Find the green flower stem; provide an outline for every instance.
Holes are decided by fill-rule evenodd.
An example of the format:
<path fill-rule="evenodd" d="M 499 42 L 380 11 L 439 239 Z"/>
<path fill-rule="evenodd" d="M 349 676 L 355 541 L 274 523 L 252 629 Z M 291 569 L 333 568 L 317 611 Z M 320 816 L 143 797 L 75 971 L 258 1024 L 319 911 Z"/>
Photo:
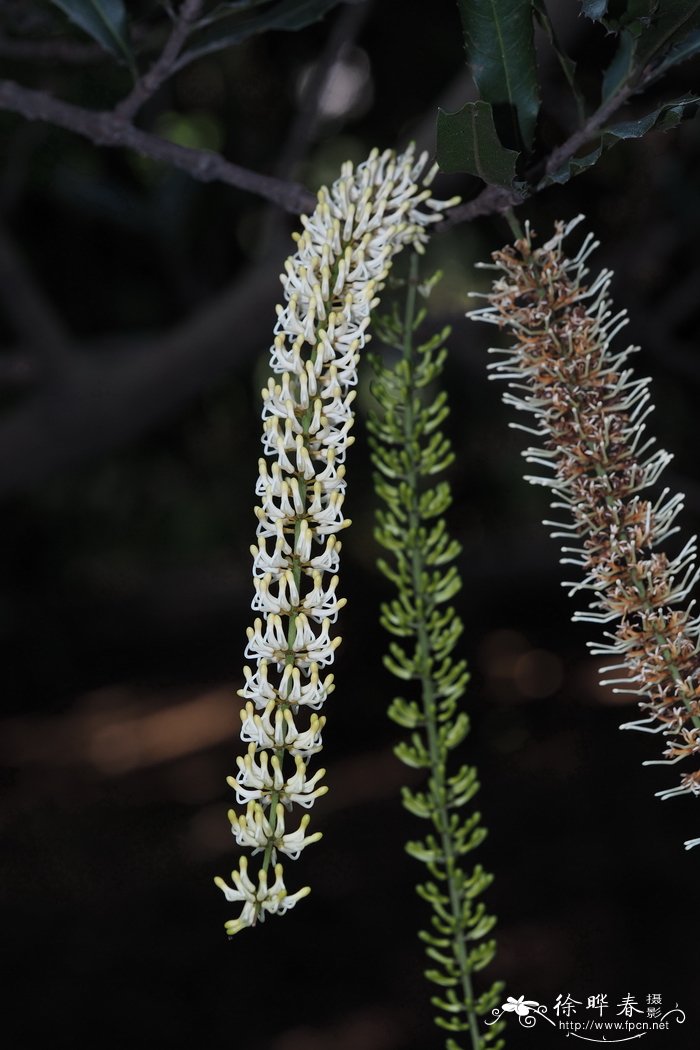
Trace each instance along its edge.
<path fill-rule="evenodd" d="M 375 328 L 381 340 L 402 355 L 394 367 L 387 367 L 376 354 L 371 355 L 377 380 L 373 386 L 379 408 L 368 418 L 376 491 L 385 506 L 377 514 L 376 538 L 389 554 L 377 564 L 396 589 L 395 597 L 382 605 L 381 623 L 393 638 L 384 664 L 398 679 L 416 684 L 417 699 L 394 698 L 388 716 L 411 734 L 395 746 L 396 756 L 408 766 L 426 770 L 427 783 L 423 792 L 403 788 L 403 802 L 408 811 L 431 824 L 427 835 L 406 845 L 407 852 L 427 867 L 428 877 L 416 890 L 431 908 L 431 929 L 419 931 L 431 964 L 424 976 L 440 990 L 430 1001 L 440 1012 L 434 1022 L 446 1032 L 446 1050 L 465 1050 L 453 1037 L 469 1031 L 470 1050 L 498 1049 L 502 1024 L 492 1024 L 480 1034 L 478 1019 L 497 1006 L 503 985 L 495 983 L 475 1000 L 472 975 L 492 961 L 496 943 L 485 938 L 495 923 L 478 897 L 492 880 L 478 864 L 468 873 L 460 860 L 486 837 L 478 812 L 462 813 L 479 788 L 475 768 L 463 764 L 454 772 L 448 772 L 448 758 L 468 734 L 468 717 L 458 707 L 468 679 L 465 661 L 451 657 L 464 626 L 449 602 L 462 586 L 455 564 L 460 545 L 449 535 L 443 515 L 452 501 L 448 482 L 436 479 L 455 459 L 450 444 L 439 428 L 448 414 L 447 394 L 439 388 L 446 352 L 443 345 L 447 329 L 420 344 L 414 336 L 426 313 L 417 307 L 418 294 L 426 294 L 432 282 L 419 287 L 417 258 L 411 264 L 403 311 L 376 320 Z"/>
<path fill-rule="evenodd" d="M 416 394 L 414 328 L 417 294 L 419 259 L 415 252 L 411 258 L 404 319 L 403 359 L 407 370 L 407 396 L 404 417 L 404 435 L 410 458 L 406 476 L 410 494 L 408 498 L 408 535 L 412 540 L 412 578 L 416 611 L 416 649 L 420 674 L 423 713 L 432 773 L 429 785 L 434 807 L 433 822 L 440 836 L 450 900 L 450 911 L 454 923 L 453 950 L 459 965 L 460 979 L 473 1050 L 481 1050 L 483 1043 L 478 1029 L 470 967 L 468 963 L 465 933 L 460 924 L 461 908 L 456 883 L 458 865 L 452 837 L 449 830 L 449 813 L 446 801 L 446 769 L 444 749 L 439 745 L 437 712 L 432 667 L 433 661 L 427 628 L 422 581 L 427 568 L 420 545 L 416 541 L 421 522 L 419 503 L 419 481 L 418 464 L 413 453 L 415 428 L 414 401 Z"/>

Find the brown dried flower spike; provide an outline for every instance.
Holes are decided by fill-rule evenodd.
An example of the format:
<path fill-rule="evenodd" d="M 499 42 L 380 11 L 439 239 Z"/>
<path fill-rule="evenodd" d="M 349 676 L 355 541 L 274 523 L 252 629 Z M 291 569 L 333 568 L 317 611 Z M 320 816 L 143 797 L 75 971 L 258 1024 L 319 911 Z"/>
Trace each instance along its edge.
<path fill-rule="evenodd" d="M 655 503 L 639 494 L 654 484 L 672 457 L 663 450 L 650 451 L 654 438 L 644 438 L 645 420 L 652 410 L 647 379 L 636 379 L 627 363 L 636 346 L 613 352 L 609 343 L 626 322 L 624 311 L 614 314 L 608 294 L 612 273 L 604 270 L 586 285 L 586 260 L 597 245 L 590 233 L 573 259 L 564 254 L 562 242 L 583 215 L 566 224 L 557 223 L 555 236 L 534 250 L 529 226 L 523 238 L 495 253 L 489 268 L 498 271 L 486 307 L 469 315 L 509 331 L 516 340 L 509 349 L 490 351 L 503 357 L 490 366 L 494 378 L 507 379 L 511 392 L 503 396 L 506 403 L 535 417 L 535 428 L 511 424 L 536 437 L 540 445 L 524 451 L 525 460 L 547 468 L 554 476 L 526 478 L 554 490 L 552 507 L 570 514 L 567 522 L 544 522 L 557 530 L 551 534 L 578 545 L 563 547 L 562 563 L 578 565 L 585 573 L 579 582 L 565 582 L 572 594 L 584 589 L 594 592 L 587 610 L 575 614 L 573 619 L 611 625 L 603 641 L 592 645 L 593 654 L 613 654 L 618 660 L 602 671 L 624 673 L 602 682 L 638 697 L 644 717 L 620 727 L 662 734 L 666 744 L 662 759 L 644 765 L 670 765 L 700 756 L 700 621 L 684 603 L 700 572 L 695 568 L 696 545 L 694 536 L 674 558 L 658 548 L 678 529 L 674 524 L 684 499 L 665 488 Z M 684 773 L 678 785 L 656 793 L 662 800 L 685 794 L 700 796 L 700 767 Z M 697 838 L 686 841 L 686 849 L 700 844 Z"/>

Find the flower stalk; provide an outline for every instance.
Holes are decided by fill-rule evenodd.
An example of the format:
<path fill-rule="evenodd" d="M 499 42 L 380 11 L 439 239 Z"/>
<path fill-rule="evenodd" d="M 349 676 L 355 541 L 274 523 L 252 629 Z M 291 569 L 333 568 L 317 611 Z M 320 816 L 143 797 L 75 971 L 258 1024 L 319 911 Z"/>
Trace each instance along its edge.
<path fill-rule="evenodd" d="M 535 416 L 535 428 L 512 424 L 537 438 L 538 445 L 523 452 L 526 459 L 552 473 L 526 479 L 553 490 L 553 508 L 565 511 L 570 520 L 544 523 L 556 528 L 552 535 L 566 540 L 561 561 L 583 571 L 580 580 L 565 583 L 572 595 L 587 589 L 594 594 L 587 609 L 576 613 L 573 618 L 609 627 L 602 642 L 591 644 L 592 653 L 613 658 L 602 684 L 637 697 L 643 716 L 620 727 L 661 735 L 665 743 L 663 757 L 643 764 L 669 766 L 692 759 L 696 767 L 684 772 L 678 784 L 656 793 L 661 799 L 700 794 L 700 621 L 686 602 L 697 577 L 695 536 L 672 557 L 663 550 L 666 541 L 679 530 L 675 523 L 684 499 L 665 488 L 655 500 L 642 494 L 657 481 L 672 456 L 645 436 L 646 420 L 652 410 L 647 379 L 636 378 L 627 360 L 639 348 L 611 349 L 612 340 L 626 322 L 625 311 L 614 313 L 608 292 L 612 274 L 605 269 L 589 281 L 586 261 L 598 244 L 589 233 L 578 252 L 568 258 L 562 242 L 582 218 L 566 224 L 558 223 L 554 237 L 536 249 L 529 226 L 515 244 L 493 254 L 495 277 L 487 306 L 470 315 L 506 330 L 515 340 L 508 350 L 491 350 L 503 358 L 490 365 L 494 378 L 506 379 L 512 392 L 503 396 L 506 404 Z M 686 849 L 700 844 L 700 838 L 686 840 Z"/>
<path fill-rule="evenodd" d="M 351 523 L 344 515 L 346 453 L 351 444 L 358 362 L 367 340 L 370 317 L 396 254 L 407 244 L 421 251 L 431 225 L 452 202 L 434 201 L 428 188 L 436 169 L 426 170 L 426 154 L 416 157 L 411 147 L 403 155 L 375 151 L 356 169 L 348 162 L 331 188 L 321 188 L 313 215 L 301 217 L 303 232 L 295 234 L 296 251 L 286 262 L 282 281 L 285 304 L 277 307 L 277 322 L 270 354 L 272 376 L 262 393 L 263 450 L 256 487 L 257 544 L 252 547 L 255 595 L 251 606 L 259 615 L 248 632 L 243 699 L 241 737 L 248 751 L 237 758 L 238 774 L 227 779 L 245 812 L 228 812 L 236 843 L 262 856 L 255 881 L 249 874 L 245 855 L 232 875 L 233 887 L 218 877 L 214 880 L 229 901 L 243 904 L 240 916 L 225 923 L 229 935 L 264 920 L 267 914 L 283 914 L 309 892 L 309 886 L 289 894 L 280 855 L 296 860 L 304 848 L 322 837 L 319 832 L 308 834 L 309 814 L 304 815 L 295 830 L 287 830 L 288 814 L 295 805 L 308 810 L 325 791 L 322 768 L 311 773 L 311 762 L 321 750 L 325 716 L 318 713 L 335 686 L 329 668 L 341 639 L 332 632 L 345 599 L 337 595 L 341 545 L 337 535 Z"/>
<path fill-rule="evenodd" d="M 394 752 L 406 764 L 429 772 L 425 791 L 402 790 L 404 807 L 432 826 L 423 839 L 407 843 L 406 852 L 426 865 L 430 877 L 416 888 L 419 895 L 432 906 L 431 930 L 419 932 L 432 966 L 424 976 L 441 989 L 430 1001 L 441 1011 L 434 1022 L 448 1033 L 446 1050 L 461 1050 L 455 1036 L 464 1033 L 472 1050 L 502 1046 L 496 1039 L 503 1025 L 480 1032 L 478 1020 L 497 1004 L 503 985 L 497 984 L 476 998 L 472 976 L 494 958 L 495 942 L 486 938 L 495 922 L 478 898 L 493 879 L 478 865 L 468 874 L 461 865 L 461 857 L 477 847 L 486 835 L 478 812 L 460 813 L 479 789 L 475 767 L 463 765 L 453 773 L 448 772 L 449 755 L 462 743 L 469 730 L 468 716 L 457 707 L 469 679 L 465 661 L 451 658 L 464 625 L 449 602 L 462 585 L 454 563 L 460 547 L 446 529 L 444 515 L 452 500 L 446 480 L 433 481 L 454 459 L 450 444 L 440 428 L 449 412 L 446 393 L 439 390 L 448 329 L 418 346 L 414 335 L 426 312 L 417 310 L 418 274 L 416 255 L 412 258 L 404 314 L 378 318 L 374 325 L 382 343 L 400 352 L 400 361 L 390 368 L 375 354 L 371 355 L 376 377 L 372 388 L 379 406 L 368 419 L 377 493 L 385 506 L 377 515 L 376 539 L 388 553 L 378 564 L 385 576 L 396 586 L 397 596 L 382 606 L 381 624 L 393 637 L 385 663 L 397 678 L 414 683 L 419 699 L 394 698 L 388 713 L 394 722 L 411 731 L 410 741 L 399 742 Z"/>

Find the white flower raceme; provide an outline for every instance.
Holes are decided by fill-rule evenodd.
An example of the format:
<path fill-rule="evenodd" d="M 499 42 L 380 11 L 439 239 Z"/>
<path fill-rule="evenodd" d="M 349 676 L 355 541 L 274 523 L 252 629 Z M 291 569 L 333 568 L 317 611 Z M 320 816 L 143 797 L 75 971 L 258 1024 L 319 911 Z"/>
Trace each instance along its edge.
<path fill-rule="evenodd" d="M 263 920 L 267 913 L 283 913 L 308 892 L 307 888 L 288 896 L 278 853 L 296 859 L 305 846 L 321 837 L 319 833 L 307 835 L 308 814 L 295 831 L 285 832 L 285 811 L 295 804 L 308 809 L 327 788 L 318 784 L 325 770 L 309 774 L 309 760 L 321 750 L 325 718 L 316 714 L 333 688 L 333 675 L 320 672 L 332 663 L 341 638 L 330 633 L 345 600 L 337 595 L 340 543 L 336 534 L 350 524 L 343 511 L 346 484 L 344 461 L 350 444 L 358 360 L 368 336 L 369 320 L 395 255 L 407 244 L 421 252 L 431 226 L 454 201 L 434 201 L 428 188 L 436 169 L 426 170 L 427 154 L 416 157 L 411 147 L 403 155 L 375 151 L 356 169 L 348 162 L 331 188 L 321 188 L 313 215 L 302 217 L 303 233 L 294 235 L 296 250 L 282 276 L 285 305 L 278 307 L 271 361 L 272 376 L 262 392 L 263 450 L 256 487 L 257 545 L 253 546 L 254 610 L 260 614 L 249 631 L 245 655 L 255 666 L 245 668 L 241 738 L 249 746 L 246 755 L 237 759 L 238 775 L 228 779 L 245 814 L 229 813 L 237 844 L 263 853 L 257 887 L 248 875 L 245 857 L 232 875 L 233 889 L 218 877 L 215 881 L 230 901 L 244 902 L 240 917 L 225 924 L 230 934 Z M 268 886 L 269 865 L 274 865 L 275 881 Z"/>

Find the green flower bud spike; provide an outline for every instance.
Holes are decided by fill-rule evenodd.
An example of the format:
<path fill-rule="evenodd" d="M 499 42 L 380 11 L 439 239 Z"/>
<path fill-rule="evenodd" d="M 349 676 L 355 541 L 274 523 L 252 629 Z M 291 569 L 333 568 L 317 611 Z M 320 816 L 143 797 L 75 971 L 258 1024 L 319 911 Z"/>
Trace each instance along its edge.
<path fill-rule="evenodd" d="M 454 461 L 450 443 L 440 429 L 448 413 L 447 396 L 439 387 L 447 351 L 443 345 L 449 331 L 442 331 L 422 345 L 416 345 L 415 334 L 426 314 L 416 310 L 418 291 L 428 294 L 432 281 L 419 290 L 416 256 L 412 260 L 403 318 L 398 313 L 375 321 L 375 331 L 383 343 L 401 353 L 397 365 L 387 368 L 376 354 L 371 354 L 376 376 L 373 389 L 378 406 L 369 419 L 376 491 L 385 508 L 377 513 L 376 538 L 388 555 L 377 564 L 396 589 L 396 596 L 382 606 L 381 624 L 393 637 L 384 663 L 396 677 L 415 686 L 418 699 L 394 698 L 388 716 L 411 735 L 394 749 L 404 764 L 428 772 L 424 790 L 403 789 L 404 808 L 428 824 L 426 836 L 406 844 L 408 853 L 427 867 L 428 877 L 416 890 L 431 907 L 430 928 L 419 933 L 431 965 L 424 976 L 440 990 L 430 1001 L 439 1010 L 434 1023 L 448 1033 L 445 1050 L 499 1050 L 502 1021 L 486 1027 L 479 1020 L 499 1003 L 503 985 L 497 982 L 477 996 L 474 990 L 474 974 L 489 964 L 495 953 L 495 942 L 488 937 L 495 923 L 479 898 L 492 880 L 477 863 L 469 872 L 462 867 L 462 858 L 482 842 L 486 834 L 478 812 L 462 813 L 479 788 L 475 767 L 462 765 L 449 773 L 447 762 L 469 732 L 469 719 L 457 706 L 469 679 L 465 662 L 451 657 L 464 628 L 450 601 L 462 586 L 454 561 L 461 548 L 449 535 L 443 515 L 452 501 L 449 483 L 436 478 Z"/>

